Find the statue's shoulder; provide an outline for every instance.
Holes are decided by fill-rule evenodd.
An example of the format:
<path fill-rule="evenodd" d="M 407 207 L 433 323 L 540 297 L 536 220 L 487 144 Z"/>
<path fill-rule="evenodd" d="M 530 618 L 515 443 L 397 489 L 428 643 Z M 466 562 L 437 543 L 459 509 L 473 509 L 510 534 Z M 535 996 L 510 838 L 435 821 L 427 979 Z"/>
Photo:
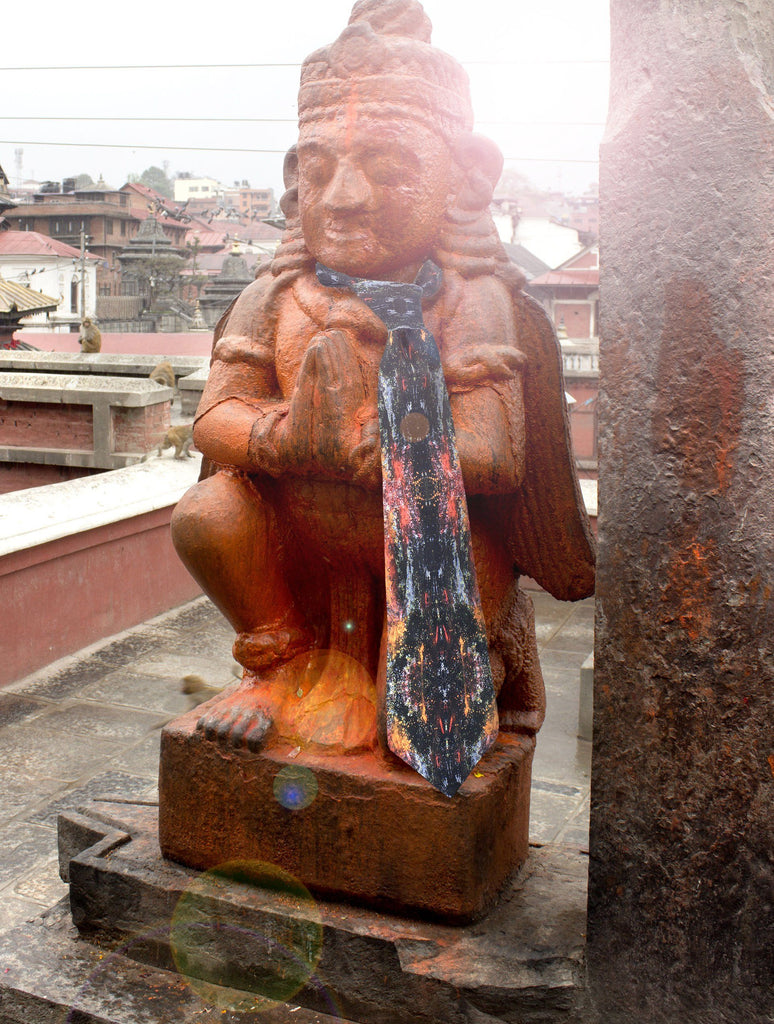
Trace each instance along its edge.
<path fill-rule="evenodd" d="M 215 332 L 215 341 L 226 335 L 253 336 L 259 334 L 266 319 L 269 307 L 274 302 L 276 291 L 276 282 L 270 272 L 264 271 L 239 294 L 221 317 Z"/>
<path fill-rule="evenodd" d="M 476 344 L 515 345 L 517 338 L 513 306 L 513 295 L 508 285 L 494 274 L 484 274 L 471 278 L 463 278 L 457 274 L 447 277 L 448 282 L 440 312 L 443 324 L 444 346 L 449 350 Z"/>
<path fill-rule="evenodd" d="M 292 275 L 273 275 L 267 266 L 234 300 L 219 320 L 214 333 L 213 360 L 224 359 L 231 362 L 240 353 L 246 356 L 257 350 L 264 352 L 273 351 L 279 338 L 289 330 L 298 330 L 308 318 L 295 294 L 294 279 Z"/>

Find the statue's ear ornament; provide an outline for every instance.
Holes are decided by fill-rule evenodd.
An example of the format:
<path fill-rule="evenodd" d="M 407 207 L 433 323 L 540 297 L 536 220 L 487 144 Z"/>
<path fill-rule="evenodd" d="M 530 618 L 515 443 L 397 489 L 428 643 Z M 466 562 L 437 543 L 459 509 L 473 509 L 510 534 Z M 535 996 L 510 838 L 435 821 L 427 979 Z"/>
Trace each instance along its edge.
<path fill-rule="evenodd" d="M 504 161 L 501 152 L 494 142 L 485 137 L 472 133 L 463 133 L 454 141 L 453 148 L 456 159 L 465 174 L 465 183 L 460 204 L 467 209 L 482 209 L 491 203 L 493 191 L 501 175 Z"/>

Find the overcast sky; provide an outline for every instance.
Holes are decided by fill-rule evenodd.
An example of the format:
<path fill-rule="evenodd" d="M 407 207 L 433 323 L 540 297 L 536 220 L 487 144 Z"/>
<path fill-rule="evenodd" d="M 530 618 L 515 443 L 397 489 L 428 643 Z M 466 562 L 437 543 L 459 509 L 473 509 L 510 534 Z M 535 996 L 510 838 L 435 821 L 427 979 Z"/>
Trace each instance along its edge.
<path fill-rule="evenodd" d="M 167 160 L 170 175 L 184 170 L 230 183 L 237 179 L 281 191 L 282 154 L 295 139 L 296 97 L 300 63 L 309 52 L 333 40 L 348 21 L 351 0 L 257 0 L 205 6 L 197 2 L 170 5 L 153 0 L 133 0 L 132 4 L 86 3 L 67 16 L 60 0 L 44 0 L 34 5 L 36 29 L 24 47 L 6 48 L 1 71 L 0 162 L 13 184 L 18 176 L 17 148 L 23 148 L 23 177 L 56 180 L 79 173 L 103 174 L 108 183 L 119 188 L 130 174 Z M 470 77 L 478 130 L 497 141 L 508 165 L 516 167 L 538 184 L 580 194 L 597 176 L 596 160 L 607 106 L 609 33 L 607 0 L 428 0 L 423 4 L 434 26 L 433 43 L 462 61 Z M 30 70 L 62 65 L 109 66 L 109 70 Z M 236 123 L 225 118 L 288 119 L 277 123 Z M 204 69 L 169 69 L 174 63 L 219 65 Z M 139 70 L 121 69 L 117 65 L 166 65 Z M 287 64 L 291 67 L 233 67 L 237 65 Z M 237 152 L 233 149 L 276 150 L 280 153 Z M 211 147 L 209 153 L 172 147 Z M 69 120 L 78 117 L 110 120 Z"/>

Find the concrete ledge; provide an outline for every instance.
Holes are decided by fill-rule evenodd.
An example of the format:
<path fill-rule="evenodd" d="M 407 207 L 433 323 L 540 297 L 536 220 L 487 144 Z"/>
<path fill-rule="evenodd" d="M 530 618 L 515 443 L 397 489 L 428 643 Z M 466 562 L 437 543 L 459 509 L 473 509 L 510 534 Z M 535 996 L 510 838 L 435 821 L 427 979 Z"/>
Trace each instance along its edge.
<path fill-rule="evenodd" d="M 168 529 L 174 505 L 198 476 L 199 458 L 178 462 L 171 458 L 159 458 L 138 466 L 61 483 L 0 495 L 0 605 L 4 610 L 3 632 L 7 642 L 0 663 L 0 686 L 8 684 L 107 635 L 121 631 L 197 596 L 201 591 L 177 558 Z"/>
<path fill-rule="evenodd" d="M 206 356 L 135 354 L 109 353 L 103 352 L 98 353 L 17 351 L 0 351 L 0 373 L 8 371 L 81 375 L 85 374 L 139 377 L 147 377 L 159 362 L 168 361 L 174 370 L 176 378 L 183 377 L 208 366 L 209 360 Z"/>
<path fill-rule="evenodd" d="M 582 665 L 580 671 L 579 703 L 578 718 L 578 736 L 582 739 L 592 742 L 593 726 L 593 696 L 594 674 L 594 656 L 593 651 Z"/>
<path fill-rule="evenodd" d="M 0 558 L 15 552 L 26 551 L 59 539 L 99 528 L 175 505 L 198 477 L 201 458 L 177 461 L 170 456 L 157 458 L 136 466 L 62 483 L 0 495 Z"/>
<path fill-rule="evenodd" d="M 163 401 L 172 401 L 173 391 L 150 380 L 107 376 L 98 378 L 93 375 L 65 375 L 53 373 L 27 373 L 1 372 L 0 377 L 0 399 L 7 401 L 31 401 L 70 404 L 94 403 L 109 399 L 110 404 L 125 407 L 138 407 L 157 404 Z"/>
<path fill-rule="evenodd" d="M 179 379 L 177 383 L 180 395 L 181 411 L 185 414 L 194 415 L 196 411 L 209 374 L 209 361 L 205 365 L 186 376 Z"/>

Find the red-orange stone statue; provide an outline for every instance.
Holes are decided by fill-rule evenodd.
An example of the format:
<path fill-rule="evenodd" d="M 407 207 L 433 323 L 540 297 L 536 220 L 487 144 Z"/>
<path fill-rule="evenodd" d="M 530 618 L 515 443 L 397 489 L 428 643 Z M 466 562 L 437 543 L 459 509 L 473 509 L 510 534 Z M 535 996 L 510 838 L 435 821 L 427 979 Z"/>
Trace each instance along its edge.
<path fill-rule="evenodd" d="M 388 332 L 383 322 L 353 293 L 321 286 L 315 274 L 316 262 L 353 277 L 412 283 L 428 258 L 442 270 L 442 287 L 424 306 L 424 321 L 437 342 L 450 399 L 469 512 L 472 543 L 502 732 L 533 736 L 543 722 L 545 703 L 530 600 L 518 587 L 520 573 L 532 577 L 559 599 L 578 600 L 593 592 L 593 550 L 569 448 L 558 345 L 544 310 L 522 292 L 523 278 L 504 253 L 488 209 L 503 161 L 494 144 L 474 134 L 467 79 L 459 64 L 430 45 L 430 24 L 417 0 L 359 0 L 340 39 L 306 59 L 301 75 L 299 142 L 286 159 L 285 236 L 274 258 L 230 308 L 216 329 L 211 372 L 197 415 L 194 440 L 208 461 L 210 474 L 187 494 L 174 514 L 173 537 L 181 558 L 237 631 L 234 654 L 245 670 L 239 686 L 200 709 L 195 735 L 228 758 L 284 743 L 311 755 L 358 759 L 364 751 L 398 777 L 414 775 L 387 754 L 384 739 L 385 581 L 377 375 Z"/>

